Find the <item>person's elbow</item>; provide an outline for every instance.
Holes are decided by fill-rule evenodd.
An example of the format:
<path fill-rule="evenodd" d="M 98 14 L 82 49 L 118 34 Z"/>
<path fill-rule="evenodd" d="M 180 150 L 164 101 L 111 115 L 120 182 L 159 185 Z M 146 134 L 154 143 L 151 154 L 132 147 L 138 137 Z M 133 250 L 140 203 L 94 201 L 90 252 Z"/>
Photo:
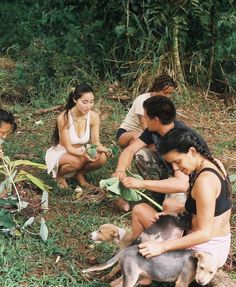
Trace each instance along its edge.
<path fill-rule="evenodd" d="M 128 157 L 133 158 L 135 152 L 134 151 L 132 147 L 132 144 L 128 146 L 122 151 L 121 155 L 123 158 L 127 158 Z"/>
<path fill-rule="evenodd" d="M 211 230 L 209 229 L 204 229 L 206 230 L 202 230 L 201 233 L 201 243 L 203 243 L 209 241 L 211 238 Z"/>
<path fill-rule="evenodd" d="M 175 181 L 175 187 L 176 191 L 181 192 L 187 192 L 187 191 L 189 187 L 189 181 L 185 178 L 181 178 L 183 179 L 176 178 Z"/>

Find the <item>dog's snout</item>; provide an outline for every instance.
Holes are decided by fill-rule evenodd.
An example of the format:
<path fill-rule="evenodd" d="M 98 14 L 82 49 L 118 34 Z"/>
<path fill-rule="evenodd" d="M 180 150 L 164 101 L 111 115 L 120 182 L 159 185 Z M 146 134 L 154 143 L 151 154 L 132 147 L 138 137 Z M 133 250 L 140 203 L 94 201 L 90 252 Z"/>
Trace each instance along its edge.
<path fill-rule="evenodd" d="M 201 285 L 203 286 L 207 284 L 204 279 L 197 279 L 196 282 Z"/>
<path fill-rule="evenodd" d="M 91 233 L 90 234 L 90 238 L 93 240 L 97 240 L 97 232 L 95 231 Z"/>

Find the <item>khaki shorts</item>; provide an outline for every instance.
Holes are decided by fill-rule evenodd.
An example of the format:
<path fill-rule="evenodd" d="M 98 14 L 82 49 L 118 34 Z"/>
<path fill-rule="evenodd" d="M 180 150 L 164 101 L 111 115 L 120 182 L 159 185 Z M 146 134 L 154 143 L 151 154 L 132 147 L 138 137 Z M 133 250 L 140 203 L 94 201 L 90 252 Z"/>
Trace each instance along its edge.
<path fill-rule="evenodd" d="M 171 171 L 167 169 L 165 164 L 163 164 L 163 163 L 158 156 L 156 151 L 146 147 L 141 149 L 135 154 L 135 155 L 134 159 L 136 167 L 140 175 L 146 180 L 153 180 L 166 179 L 174 175 L 171 173 Z M 155 192 L 151 192 L 153 199 L 160 203 L 161 205 L 164 200 L 169 198 L 173 198 L 180 202 L 180 203 L 184 204 L 186 200 L 186 194 L 184 193 L 175 193 L 167 194 Z"/>
<path fill-rule="evenodd" d="M 186 194 L 184 193 L 175 193 L 171 194 L 167 194 L 165 195 L 165 199 L 171 198 L 175 199 L 179 202 L 183 204 L 185 204 L 186 198 Z"/>

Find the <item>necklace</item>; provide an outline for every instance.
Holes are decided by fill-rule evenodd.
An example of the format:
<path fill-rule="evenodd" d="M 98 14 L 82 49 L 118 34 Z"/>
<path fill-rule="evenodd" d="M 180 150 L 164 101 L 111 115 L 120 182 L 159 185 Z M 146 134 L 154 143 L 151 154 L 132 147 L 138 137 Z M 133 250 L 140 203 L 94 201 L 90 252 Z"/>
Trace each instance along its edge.
<path fill-rule="evenodd" d="M 79 117 L 79 118 L 75 116 L 75 114 L 73 110 L 70 111 L 72 111 L 72 115 L 74 122 L 77 122 L 75 123 L 79 126 L 77 127 L 81 127 L 85 121 L 85 119 L 86 121 L 85 116 Z"/>

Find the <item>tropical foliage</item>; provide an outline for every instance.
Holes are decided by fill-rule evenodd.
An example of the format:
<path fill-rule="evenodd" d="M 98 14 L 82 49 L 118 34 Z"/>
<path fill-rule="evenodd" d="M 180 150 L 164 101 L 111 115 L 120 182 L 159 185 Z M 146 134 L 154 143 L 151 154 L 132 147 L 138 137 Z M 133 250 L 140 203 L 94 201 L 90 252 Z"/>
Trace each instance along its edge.
<path fill-rule="evenodd" d="M 183 88 L 188 84 L 221 93 L 232 94 L 235 90 L 236 78 L 233 72 L 235 68 L 235 59 L 236 33 L 234 28 L 236 23 L 236 14 L 233 4 L 233 0 L 219 0 L 213 1 L 193 0 L 163 1 L 151 0 L 139 1 L 135 0 L 109 1 L 42 0 L 32 1 L 25 0 L 19 1 L 15 0 L 9 1 L 3 0 L 1 4 L 0 18 L 1 22 L 1 56 L 11 58 L 15 64 L 12 71 L 0 70 L 0 77 L 1 81 L 0 90 L 2 96 L 10 95 L 30 102 L 32 98 L 46 98 L 50 101 L 58 101 L 57 94 L 63 90 L 67 94 L 67 89 L 77 81 L 88 81 L 96 84 L 102 79 L 123 81 L 127 87 L 132 87 L 134 91 L 146 88 L 158 72 L 167 71 L 177 79 Z"/>

